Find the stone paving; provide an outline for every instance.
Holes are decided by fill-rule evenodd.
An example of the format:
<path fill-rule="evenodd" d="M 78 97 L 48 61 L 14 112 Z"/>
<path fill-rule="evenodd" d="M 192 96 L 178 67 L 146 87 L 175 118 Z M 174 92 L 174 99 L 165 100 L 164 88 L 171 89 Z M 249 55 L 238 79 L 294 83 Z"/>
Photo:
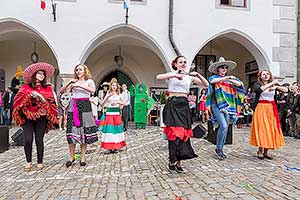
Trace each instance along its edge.
<path fill-rule="evenodd" d="M 99 147 L 99 143 L 88 146 L 87 167 L 81 167 L 78 161 L 70 168 L 65 167 L 67 156 L 67 144 L 63 131 L 51 131 L 45 138 L 45 156 L 44 160 L 45 168 L 41 171 L 37 171 L 34 167 L 31 172 L 23 172 L 25 161 L 23 147 L 11 146 L 9 150 L 0 154 L 0 199 L 104 199 L 111 200 L 118 199 L 122 200 L 131 199 L 138 200 L 147 199 L 151 200 L 164 199 L 176 200 L 225 199 L 242 199 L 246 200 L 263 199 L 300 199 L 300 171 L 294 170 L 287 170 L 286 165 L 290 167 L 300 167 L 300 141 L 292 138 L 286 138 L 286 147 L 271 152 L 275 157 L 273 161 L 259 160 L 255 157 L 256 153 L 256 148 L 249 146 L 249 128 L 235 129 L 234 140 L 234 145 L 226 145 L 225 151 L 229 157 L 223 161 L 216 160 L 214 153 L 214 146 L 203 139 L 193 139 L 192 142 L 195 150 L 199 157 L 195 159 L 182 162 L 185 172 L 181 174 L 172 174 L 167 170 L 168 156 L 167 143 L 162 137 L 162 129 L 158 127 L 148 127 L 144 130 L 129 129 L 127 136 L 127 148 L 117 154 L 106 154 Z M 10 134 L 16 131 L 16 128 L 12 128 Z M 33 155 L 36 162 L 36 154 L 34 149 Z"/>

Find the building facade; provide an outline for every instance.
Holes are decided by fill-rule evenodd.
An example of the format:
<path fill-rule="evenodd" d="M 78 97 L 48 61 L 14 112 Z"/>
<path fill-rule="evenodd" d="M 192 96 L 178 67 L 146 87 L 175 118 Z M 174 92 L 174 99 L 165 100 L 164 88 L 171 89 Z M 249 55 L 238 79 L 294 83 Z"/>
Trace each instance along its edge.
<path fill-rule="evenodd" d="M 90 67 L 92 74 L 97 86 L 115 76 L 122 82 L 129 83 L 144 82 L 151 88 L 165 88 L 165 83 L 154 80 L 156 75 L 171 70 L 170 64 L 172 59 L 176 56 L 176 50 L 187 58 L 190 65 L 194 65 L 196 70 L 209 77 L 207 70 L 210 61 L 216 60 L 221 56 L 237 62 L 238 66 L 232 73 L 242 79 L 247 87 L 252 85 L 257 79 L 257 70 L 264 68 L 270 69 L 275 76 L 283 78 L 288 82 L 297 81 L 297 0 L 188 0 L 131 0 L 128 12 L 128 24 L 125 23 L 126 10 L 123 9 L 121 0 L 91 0 L 87 1 L 71 0 L 53 0 L 54 6 L 50 0 L 46 0 L 46 7 L 44 11 L 40 7 L 40 1 L 0 0 L 0 73 L 3 77 L 2 88 L 9 86 L 17 66 L 21 65 L 23 69 L 31 63 L 31 56 L 33 52 L 37 53 L 40 61 L 51 63 L 56 69 L 56 76 L 52 81 L 56 83 L 57 89 L 72 76 L 74 67 L 79 63 L 83 63 Z M 55 16 L 52 7 L 56 7 Z"/>

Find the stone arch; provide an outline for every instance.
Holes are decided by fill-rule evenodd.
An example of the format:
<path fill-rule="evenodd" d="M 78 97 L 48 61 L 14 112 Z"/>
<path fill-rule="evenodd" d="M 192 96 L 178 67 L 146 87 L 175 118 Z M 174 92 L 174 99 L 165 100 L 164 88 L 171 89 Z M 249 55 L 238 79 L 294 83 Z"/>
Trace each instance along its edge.
<path fill-rule="evenodd" d="M 217 38 L 222 37 L 226 37 L 235 41 L 239 43 L 243 46 L 252 54 L 255 59 L 257 63 L 259 68 L 269 68 L 269 66 L 271 62 L 269 58 L 264 50 L 252 37 L 245 33 L 236 29 L 229 29 L 224 31 L 223 31 L 216 34 L 211 37 L 204 42 L 197 50 L 194 54 L 193 57 L 195 57 L 200 50 L 211 41 Z"/>
<path fill-rule="evenodd" d="M 0 29 L 0 35 L 5 34 L 7 34 L 13 32 L 22 32 L 30 34 L 35 34 L 41 38 L 47 45 L 51 51 L 57 63 L 57 66 L 59 69 L 58 64 L 58 56 L 53 46 L 41 32 L 32 26 L 18 19 L 14 18 L 2 18 L 4 19 L 0 19 L 0 25 L 4 23 L 15 23 L 16 26 L 10 26 L 10 28 L 8 29 Z M 20 25 L 26 28 L 23 29 L 19 29 L 21 28 L 16 25 Z"/>
<path fill-rule="evenodd" d="M 97 35 L 87 44 L 82 53 L 80 57 L 80 63 L 85 63 L 90 54 L 98 47 L 105 43 L 106 42 L 115 39 L 125 37 L 135 40 L 135 41 L 140 44 L 137 44 L 146 48 L 147 48 L 155 53 L 160 59 L 163 65 L 167 71 L 169 70 L 169 66 L 168 62 L 167 57 L 164 52 L 160 45 L 156 42 L 154 38 L 153 38 L 149 35 L 135 26 L 131 25 L 120 24 L 111 27 L 105 30 Z"/>

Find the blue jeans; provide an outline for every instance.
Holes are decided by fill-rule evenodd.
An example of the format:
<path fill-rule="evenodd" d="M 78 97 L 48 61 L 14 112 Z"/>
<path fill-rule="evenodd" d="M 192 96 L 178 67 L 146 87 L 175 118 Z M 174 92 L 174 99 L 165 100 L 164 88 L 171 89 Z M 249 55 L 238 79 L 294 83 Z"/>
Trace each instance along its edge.
<path fill-rule="evenodd" d="M 225 143 L 227 135 L 229 124 L 230 117 L 229 114 L 222 112 L 221 112 L 217 106 L 217 105 L 214 104 L 211 106 L 212 112 L 217 121 L 219 125 L 219 127 L 217 133 L 217 149 L 223 149 L 223 147 Z"/>

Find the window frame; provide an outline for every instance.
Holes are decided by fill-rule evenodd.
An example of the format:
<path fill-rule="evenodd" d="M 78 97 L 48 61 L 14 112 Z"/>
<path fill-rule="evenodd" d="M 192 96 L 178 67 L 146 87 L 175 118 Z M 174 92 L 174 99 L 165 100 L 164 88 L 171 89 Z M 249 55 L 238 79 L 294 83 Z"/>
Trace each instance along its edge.
<path fill-rule="evenodd" d="M 250 0 L 242 0 L 244 1 L 244 5 L 246 6 L 234 6 L 230 3 L 230 5 L 221 4 L 221 0 L 216 0 L 215 3 L 216 8 L 221 9 L 227 9 L 242 10 L 250 10 Z M 228 1 L 231 2 L 233 1 L 231 0 Z"/>
<path fill-rule="evenodd" d="M 147 0 L 130 0 L 130 5 L 146 5 L 147 4 Z M 110 3 L 122 4 L 123 2 L 123 0 L 108 0 L 109 4 Z"/>

